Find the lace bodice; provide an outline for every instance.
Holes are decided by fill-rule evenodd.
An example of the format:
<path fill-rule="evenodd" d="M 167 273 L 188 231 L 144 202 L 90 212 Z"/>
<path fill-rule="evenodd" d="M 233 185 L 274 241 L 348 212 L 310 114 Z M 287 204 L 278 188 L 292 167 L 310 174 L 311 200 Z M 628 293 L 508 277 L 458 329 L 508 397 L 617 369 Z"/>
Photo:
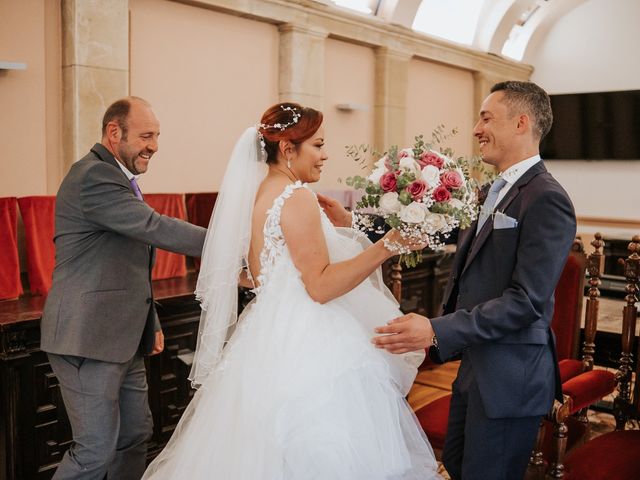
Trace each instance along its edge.
<path fill-rule="evenodd" d="M 264 245 L 260 255 L 260 273 L 257 277 L 257 286 L 252 290 L 257 295 L 267 282 L 276 260 L 281 254 L 285 246 L 285 242 L 280 223 L 281 212 L 285 201 L 292 195 L 294 191 L 300 188 L 305 188 L 311 191 L 307 184 L 297 180 L 295 183 L 287 185 L 281 194 L 275 198 L 272 207 L 268 210 L 263 230 L 264 240 Z"/>

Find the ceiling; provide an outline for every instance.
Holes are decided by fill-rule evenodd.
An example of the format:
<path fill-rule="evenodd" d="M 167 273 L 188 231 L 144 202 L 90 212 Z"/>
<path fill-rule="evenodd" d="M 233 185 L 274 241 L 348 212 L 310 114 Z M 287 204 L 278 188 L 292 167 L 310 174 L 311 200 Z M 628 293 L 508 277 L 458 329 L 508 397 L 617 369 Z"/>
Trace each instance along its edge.
<path fill-rule="evenodd" d="M 560 18 L 588 0 L 320 0 L 321 2 L 334 7 L 373 16 L 387 22 L 407 27 L 423 33 L 441 38 L 479 50 L 510 58 L 517 61 L 525 61 L 551 28 Z"/>

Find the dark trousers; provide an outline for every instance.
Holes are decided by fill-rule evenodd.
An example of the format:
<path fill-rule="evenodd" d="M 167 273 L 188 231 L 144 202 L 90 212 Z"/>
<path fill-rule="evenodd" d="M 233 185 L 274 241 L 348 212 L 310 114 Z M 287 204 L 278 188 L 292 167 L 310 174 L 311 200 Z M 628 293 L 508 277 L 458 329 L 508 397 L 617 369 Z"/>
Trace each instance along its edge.
<path fill-rule="evenodd" d="M 487 418 L 477 384 L 471 372 L 461 372 L 453 387 L 447 433 L 443 450 L 442 460 L 445 467 L 453 480 L 522 480 L 525 474 L 540 422 L 541 416 L 514 418 Z"/>
<path fill-rule="evenodd" d="M 63 458 L 53 478 L 57 480 L 81 479 L 90 480 L 116 479 L 121 480 L 139 480 L 145 469 L 147 444 L 152 432 L 152 419 L 148 403 L 146 375 L 143 357 L 137 353 L 130 361 L 123 363 L 113 363 L 66 355 L 48 354 L 52 369 L 59 381 L 63 399 L 71 424 L 74 442 Z"/>

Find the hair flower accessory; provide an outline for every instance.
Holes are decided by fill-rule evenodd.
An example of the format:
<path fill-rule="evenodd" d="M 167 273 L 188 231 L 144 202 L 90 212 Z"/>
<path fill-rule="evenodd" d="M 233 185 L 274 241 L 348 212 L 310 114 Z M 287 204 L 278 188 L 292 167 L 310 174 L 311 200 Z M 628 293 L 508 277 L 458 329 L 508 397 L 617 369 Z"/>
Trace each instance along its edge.
<path fill-rule="evenodd" d="M 298 112 L 295 107 L 286 106 L 282 105 L 281 110 L 291 112 L 292 118 L 290 122 L 284 123 L 267 124 L 261 123 L 256 126 L 257 131 L 260 144 L 263 155 L 266 154 L 264 136 L 261 130 L 268 130 L 270 129 L 283 131 L 288 128 L 298 123 L 299 119 L 300 119 L 302 114 Z"/>

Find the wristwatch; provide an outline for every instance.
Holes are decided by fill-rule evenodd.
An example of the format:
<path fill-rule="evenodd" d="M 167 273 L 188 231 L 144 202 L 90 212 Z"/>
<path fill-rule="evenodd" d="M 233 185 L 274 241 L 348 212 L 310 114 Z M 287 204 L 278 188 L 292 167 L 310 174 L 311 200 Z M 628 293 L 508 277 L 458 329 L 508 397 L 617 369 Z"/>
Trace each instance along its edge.
<path fill-rule="evenodd" d="M 437 350 L 438 348 L 438 341 L 436 336 L 434 335 L 432 339 L 432 346 L 436 348 Z"/>

